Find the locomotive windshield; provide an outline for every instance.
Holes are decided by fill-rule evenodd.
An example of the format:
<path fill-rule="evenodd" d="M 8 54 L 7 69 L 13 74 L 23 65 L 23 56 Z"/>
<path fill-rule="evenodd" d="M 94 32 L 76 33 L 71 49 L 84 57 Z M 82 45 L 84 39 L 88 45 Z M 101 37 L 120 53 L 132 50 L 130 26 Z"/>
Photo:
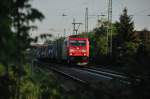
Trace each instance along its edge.
<path fill-rule="evenodd" d="M 71 40 L 70 43 L 71 46 L 86 46 L 86 41 L 84 40 Z"/>

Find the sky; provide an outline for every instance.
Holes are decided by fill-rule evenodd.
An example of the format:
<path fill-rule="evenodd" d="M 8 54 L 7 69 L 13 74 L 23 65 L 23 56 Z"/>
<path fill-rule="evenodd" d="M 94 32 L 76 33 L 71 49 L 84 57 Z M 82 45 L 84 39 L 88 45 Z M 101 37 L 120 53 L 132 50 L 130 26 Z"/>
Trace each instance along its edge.
<path fill-rule="evenodd" d="M 32 36 L 36 36 L 41 34 L 42 33 L 49 33 L 53 35 L 55 37 L 64 35 L 64 29 L 66 29 L 65 35 L 69 35 L 72 34 L 73 27 L 72 22 L 73 24 L 73 18 L 75 18 L 76 22 L 79 22 L 84 23 L 79 27 L 79 31 L 77 32 L 84 32 L 85 30 L 85 9 L 88 8 L 89 18 L 89 31 L 96 27 L 98 17 L 95 15 L 100 15 L 102 14 L 107 15 L 102 18 L 107 18 L 107 16 L 108 0 L 32 0 L 31 3 L 34 8 L 36 8 L 44 14 L 45 18 L 42 22 L 37 22 L 34 24 L 38 26 L 38 29 L 33 31 L 32 32 Z M 125 9 L 125 6 L 128 10 L 128 14 L 131 15 L 132 15 L 132 20 L 134 21 L 135 27 L 136 30 L 140 30 L 144 28 L 146 28 L 150 30 L 150 16 L 147 15 L 150 15 L 150 0 L 112 0 L 112 20 L 113 22 L 118 21 L 124 7 Z M 64 13 L 67 16 L 63 16 Z"/>

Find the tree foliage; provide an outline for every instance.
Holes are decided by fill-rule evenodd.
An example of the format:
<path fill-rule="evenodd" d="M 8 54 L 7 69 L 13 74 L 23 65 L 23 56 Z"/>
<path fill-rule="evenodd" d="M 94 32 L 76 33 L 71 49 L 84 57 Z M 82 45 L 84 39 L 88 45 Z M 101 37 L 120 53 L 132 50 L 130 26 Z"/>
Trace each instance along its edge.
<path fill-rule="evenodd" d="M 1 0 L 0 7 L 0 24 L 1 22 L 0 27 L 0 46 L 1 44 L 0 54 L 1 58 L 0 56 L 0 61 L 1 63 L 6 65 L 7 61 L 7 60 L 11 60 L 12 56 L 11 58 L 12 50 L 9 49 L 13 48 L 13 37 L 12 39 L 13 35 L 11 29 L 11 22 L 12 24 L 11 20 L 10 16 L 9 16 L 11 12 L 10 9 L 11 4 L 10 0 L 3 0 L 2 2 Z"/>
<path fill-rule="evenodd" d="M 18 98 L 19 98 L 20 77 L 23 76 L 23 65 L 25 58 L 25 50 L 30 47 L 30 42 L 31 44 L 32 39 L 29 34 L 30 30 L 36 27 L 31 24 L 37 20 L 41 20 L 40 21 L 44 18 L 43 14 L 36 9 L 34 8 L 32 8 L 31 4 L 28 2 L 31 0 L 1 0 L 0 3 L 0 43 L 1 47 L 0 52 L 0 62 L 4 67 L 6 72 L 4 73 L 7 75 L 3 75 L 1 78 L 2 83 L 3 82 L 0 89 L 5 89 L 9 92 L 8 93 L 11 91 L 17 99 Z M 15 72 L 15 79 L 12 79 L 9 71 L 11 68 L 16 68 L 11 70 L 13 72 Z M 7 96 L 5 97 L 2 98 L 5 99 L 11 94 L 7 95 L 4 92 L 3 96 Z M 14 86 L 14 90 L 10 90 L 8 86 L 12 86 L 12 89 Z M 13 65 L 15 66 L 11 67 L 9 66 Z"/>
<path fill-rule="evenodd" d="M 102 25 L 101 27 L 97 28 L 94 29 L 95 37 L 94 35 L 95 39 L 95 50 L 97 53 L 95 54 L 102 55 L 106 55 L 107 53 L 107 30 L 106 26 Z"/>
<path fill-rule="evenodd" d="M 127 9 L 126 8 L 123 10 L 123 14 L 120 17 L 120 18 L 119 22 L 116 22 L 115 25 L 117 34 L 113 39 L 113 54 L 115 58 L 116 63 L 119 62 L 120 62 L 125 65 L 125 64 L 128 65 L 126 64 L 130 65 L 128 64 L 132 65 L 126 60 L 130 58 L 131 59 L 131 63 L 135 62 L 134 57 L 134 56 L 137 51 L 138 46 L 139 42 L 139 38 L 137 34 L 134 31 L 134 24 L 132 20 L 131 15 L 130 17 L 127 13 Z"/>
<path fill-rule="evenodd" d="M 11 17 L 12 21 L 12 26 L 14 30 L 15 33 L 14 34 L 16 38 L 16 42 L 17 54 L 18 59 L 20 59 L 23 55 L 24 50 L 29 47 L 30 43 L 32 40 L 32 39 L 29 34 L 29 31 L 33 28 L 35 28 L 35 26 L 31 25 L 31 23 L 36 21 L 37 20 L 41 20 L 45 17 L 36 9 L 31 7 L 30 3 L 29 5 L 29 0 L 15 0 L 12 5 Z"/>
<path fill-rule="evenodd" d="M 130 17 L 127 13 L 127 9 L 125 8 L 123 11 L 123 13 L 120 17 L 120 18 L 119 22 L 115 22 L 117 23 L 115 24 L 117 29 L 118 37 L 117 36 L 118 43 L 123 44 L 125 42 L 137 42 L 138 41 L 138 37 L 136 33 L 135 35 L 134 28 L 134 22 L 132 20 L 131 15 Z"/>

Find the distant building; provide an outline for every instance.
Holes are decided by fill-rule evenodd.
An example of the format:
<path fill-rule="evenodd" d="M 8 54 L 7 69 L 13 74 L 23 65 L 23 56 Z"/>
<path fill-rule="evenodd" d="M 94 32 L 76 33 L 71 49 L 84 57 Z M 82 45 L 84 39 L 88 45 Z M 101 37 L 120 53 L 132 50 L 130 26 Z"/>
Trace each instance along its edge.
<path fill-rule="evenodd" d="M 139 36 L 139 38 L 143 41 L 150 41 L 150 31 L 135 31 Z"/>

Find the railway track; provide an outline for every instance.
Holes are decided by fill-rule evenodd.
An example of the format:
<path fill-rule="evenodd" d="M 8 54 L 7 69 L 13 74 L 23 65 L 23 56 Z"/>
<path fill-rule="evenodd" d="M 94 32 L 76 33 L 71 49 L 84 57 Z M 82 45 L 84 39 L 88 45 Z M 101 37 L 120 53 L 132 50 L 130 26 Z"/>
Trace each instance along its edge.
<path fill-rule="evenodd" d="M 64 72 L 63 70 L 57 68 L 51 67 L 49 69 L 60 74 L 65 76 L 66 77 L 71 79 L 77 82 L 88 85 L 88 82 L 85 81 L 79 78 L 69 74 L 68 72 Z"/>
<path fill-rule="evenodd" d="M 88 71 L 89 72 L 97 75 L 98 74 L 103 76 L 104 77 L 108 78 L 108 77 L 114 80 L 116 80 L 120 82 L 121 83 L 125 83 L 123 84 L 130 85 L 131 83 L 131 78 L 126 76 L 119 73 L 114 72 L 107 70 L 107 71 L 102 69 L 90 68 L 84 68 L 81 70 Z"/>
<path fill-rule="evenodd" d="M 122 74 L 122 73 L 112 71 L 100 68 L 88 67 L 90 68 L 85 67 L 87 68 L 83 68 L 72 66 L 74 67 L 69 67 L 69 68 L 63 65 L 45 63 L 41 63 L 39 64 L 46 65 L 47 68 L 66 77 L 67 78 L 71 79 L 79 83 L 85 84 L 88 85 L 97 83 L 101 82 L 106 83 L 104 82 L 118 81 L 120 83 L 127 85 L 131 85 L 131 84 L 134 79 L 131 78 L 127 76 Z M 137 80 L 136 78 L 135 80 Z"/>
<path fill-rule="evenodd" d="M 43 68 L 43 64 L 44 66 L 44 67 L 54 72 L 59 74 L 60 75 L 65 76 L 63 77 L 68 78 L 76 82 L 84 85 L 88 85 L 89 83 L 86 81 L 82 79 L 80 79 L 80 78 L 75 76 L 70 73 L 73 71 L 71 71 L 65 67 L 65 69 L 63 65 L 63 69 L 61 65 L 61 68 L 59 68 L 60 66 L 57 64 L 53 64 L 42 62 L 36 61 L 37 64 L 35 65 L 37 65 L 41 68 Z"/>
<path fill-rule="evenodd" d="M 92 66 L 86 68 L 86 70 L 93 72 L 95 72 L 106 75 L 110 76 L 116 79 L 119 79 L 123 81 L 124 80 L 125 81 L 139 83 L 141 80 L 142 79 L 136 76 L 131 75 L 124 73 L 119 72 L 108 69 L 106 69 L 98 67 L 90 67 Z"/>

